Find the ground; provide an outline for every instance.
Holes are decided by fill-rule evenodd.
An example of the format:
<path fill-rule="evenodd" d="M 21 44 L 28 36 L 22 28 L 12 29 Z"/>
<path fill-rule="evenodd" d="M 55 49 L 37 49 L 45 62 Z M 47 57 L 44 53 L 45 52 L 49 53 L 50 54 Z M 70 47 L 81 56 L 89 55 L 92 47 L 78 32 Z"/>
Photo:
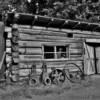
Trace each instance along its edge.
<path fill-rule="evenodd" d="M 100 100 L 100 76 L 92 76 L 84 80 L 80 83 L 74 84 L 76 83 L 70 83 L 67 81 L 66 80 L 67 84 L 65 84 L 58 86 L 48 86 L 50 87 L 42 86 L 41 84 L 41 86 L 37 88 L 38 87 L 30 87 L 25 85 L 21 86 L 15 85 L 6 85 L 5 87 L 1 87 L 0 90 L 0 100 Z"/>

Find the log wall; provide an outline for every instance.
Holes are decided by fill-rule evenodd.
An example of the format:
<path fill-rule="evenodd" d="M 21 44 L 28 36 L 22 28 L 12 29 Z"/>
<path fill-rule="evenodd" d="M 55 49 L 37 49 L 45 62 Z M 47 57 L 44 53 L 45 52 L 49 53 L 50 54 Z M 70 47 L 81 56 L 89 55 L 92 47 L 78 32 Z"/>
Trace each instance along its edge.
<path fill-rule="evenodd" d="M 83 68 L 83 50 L 84 52 L 83 45 L 83 40 L 80 38 L 73 38 L 68 37 L 68 33 L 66 32 L 57 31 L 57 30 L 44 29 L 30 28 L 20 27 L 20 25 L 16 27 L 15 28 L 13 24 L 12 30 L 8 33 L 8 36 L 6 42 L 6 53 L 7 51 L 6 60 L 7 64 L 11 63 L 9 62 L 13 63 L 12 70 L 12 76 L 16 76 L 25 77 L 25 76 L 27 77 L 30 72 L 31 67 L 33 63 L 36 64 L 36 68 L 37 72 L 41 72 L 41 68 L 44 61 L 45 61 L 48 68 L 48 72 L 50 72 L 52 67 L 63 69 L 64 68 L 74 68 L 73 64 L 68 66 L 67 63 L 74 63 Z M 57 45 L 68 45 L 69 47 L 69 58 L 65 59 L 66 58 L 62 59 L 43 59 L 43 53 L 42 46 L 45 45 L 52 45 L 56 46 Z"/>

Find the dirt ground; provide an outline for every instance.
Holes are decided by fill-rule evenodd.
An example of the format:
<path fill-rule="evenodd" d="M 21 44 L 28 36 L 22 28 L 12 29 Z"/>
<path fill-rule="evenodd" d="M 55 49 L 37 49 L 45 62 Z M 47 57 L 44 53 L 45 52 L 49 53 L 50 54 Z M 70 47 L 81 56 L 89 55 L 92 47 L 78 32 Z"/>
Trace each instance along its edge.
<path fill-rule="evenodd" d="M 0 100 L 100 100 L 100 76 L 98 77 L 91 78 L 93 77 L 91 77 L 85 80 L 84 80 L 80 83 L 74 84 L 76 83 L 70 83 L 68 80 L 67 82 L 60 86 L 51 86 L 47 87 L 42 85 L 38 87 L 31 87 L 23 85 L 24 86 L 12 85 L 7 85 L 4 87 L 0 87 Z"/>

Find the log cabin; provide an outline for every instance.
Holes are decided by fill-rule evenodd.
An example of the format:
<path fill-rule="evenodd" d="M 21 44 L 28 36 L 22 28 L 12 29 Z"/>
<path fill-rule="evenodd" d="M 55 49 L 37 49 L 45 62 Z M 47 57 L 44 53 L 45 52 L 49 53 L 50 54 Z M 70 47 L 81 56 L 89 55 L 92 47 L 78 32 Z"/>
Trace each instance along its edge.
<path fill-rule="evenodd" d="M 45 63 L 47 67 L 47 72 L 50 73 L 53 68 L 64 70 L 62 69 L 67 69 L 71 71 L 73 71 L 77 70 L 77 66 L 87 75 L 95 74 L 99 74 L 100 72 L 100 24 L 96 23 L 92 23 L 80 21 L 71 20 L 65 19 L 53 18 L 44 16 L 28 14 L 18 13 L 8 13 L 8 16 L 6 20 L 5 31 L 7 33 L 6 44 L 6 62 L 7 68 L 8 70 L 11 66 L 11 76 L 14 81 L 22 80 L 23 78 L 28 77 L 31 68 L 33 64 L 35 64 L 37 73 L 41 73 L 42 71 L 42 67 L 43 63 Z"/>

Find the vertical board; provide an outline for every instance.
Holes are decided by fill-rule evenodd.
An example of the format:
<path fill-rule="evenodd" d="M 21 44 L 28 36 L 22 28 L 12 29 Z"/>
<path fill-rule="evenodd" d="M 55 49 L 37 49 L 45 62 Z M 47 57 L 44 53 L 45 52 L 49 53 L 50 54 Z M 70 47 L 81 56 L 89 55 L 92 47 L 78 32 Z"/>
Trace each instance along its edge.
<path fill-rule="evenodd" d="M 99 46 L 95 48 L 96 50 L 96 61 L 97 73 L 100 73 L 100 46 Z"/>
<path fill-rule="evenodd" d="M 4 26 L 3 22 L 0 22 L 0 61 L 1 61 L 4 51 L 5 45 L 4 40 L 4 36 L 3 38 L 4 34 Z"/>
<path fill-rule="evenodd" d="M 83 44 L 85 45 L 85 57 L 84 55 L 85 59 L 84 70 L 85 74 L 90 75 L 90 74 L 94 74 L 95 73 L 95 69 L 94 56 L 94 47 L 87 44 Z"/>

